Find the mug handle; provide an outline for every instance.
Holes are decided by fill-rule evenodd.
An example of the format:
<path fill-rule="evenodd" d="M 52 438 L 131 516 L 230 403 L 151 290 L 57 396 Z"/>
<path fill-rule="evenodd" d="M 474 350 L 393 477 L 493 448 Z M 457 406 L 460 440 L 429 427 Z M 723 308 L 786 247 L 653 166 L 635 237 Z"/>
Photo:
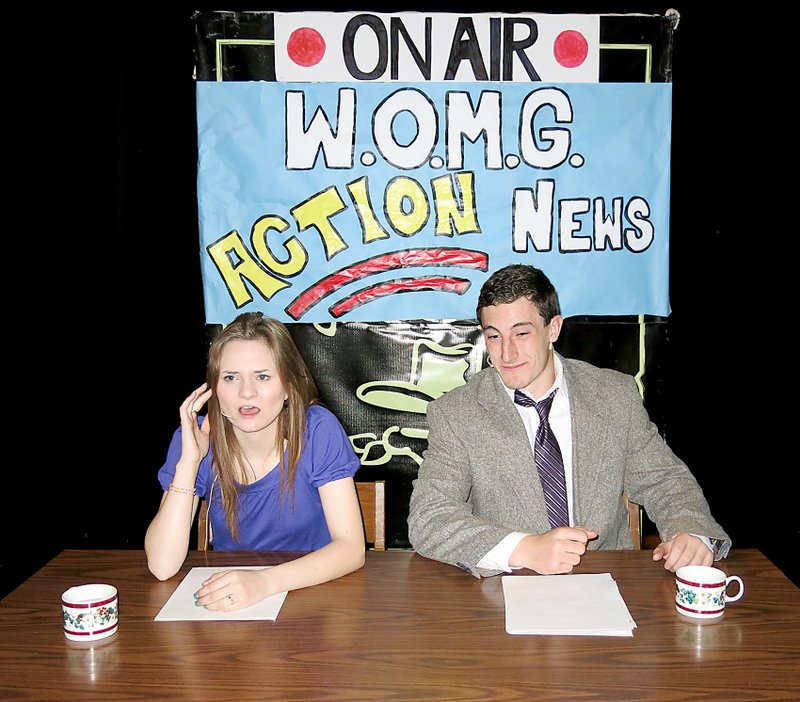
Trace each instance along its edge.
<path fill-rule="evenodd" d="M 726 603 L 733 602 L 737 601 L 743 596 L 745 587 L 742 579 L 738 576 L 733 575 L 726 578 L 725 585 L 725 591 L 724 598 Z M 735 595 L 731 596 L 727 595 L 727 590 L 730 583 L 736 581 L 739 585 L 738 591 Z"/>

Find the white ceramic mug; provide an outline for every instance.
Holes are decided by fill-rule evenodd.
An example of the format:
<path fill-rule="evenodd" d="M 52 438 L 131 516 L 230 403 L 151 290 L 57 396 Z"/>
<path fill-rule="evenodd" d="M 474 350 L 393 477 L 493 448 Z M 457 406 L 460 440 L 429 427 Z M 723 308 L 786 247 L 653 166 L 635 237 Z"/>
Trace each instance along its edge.
<path fill-rule="evenodd" d="M 675 606 L 677 611 L 685 616 L 702 619 L 716 618 L 723 614 L 727 603 L 731 603 L 740 599 L 744 593 L 744 584 L 741 578 L 735 575 L 727 576 L 725 572 L 715 567 L 695 565 L 681 567 L 676 572 Z M 728 595 L 727 590 L 729 584 L 734 581 L 738 583 L 738 591 L 733 595 Z"/>
<path fill-rule="evenodd" d="M 63 624 L 65 636 L 72 641 L 94 641 L 108 637 L 117 632 L 119 612 L 117 588 L 108 584 L 86 584 L 69 588 L 62 595 Z"/>

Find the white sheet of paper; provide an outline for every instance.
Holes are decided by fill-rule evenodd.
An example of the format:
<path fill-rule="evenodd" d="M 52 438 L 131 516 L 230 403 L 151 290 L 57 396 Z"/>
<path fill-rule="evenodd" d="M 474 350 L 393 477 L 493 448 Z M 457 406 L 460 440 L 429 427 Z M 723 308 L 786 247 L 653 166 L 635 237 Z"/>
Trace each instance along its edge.
<path fill-rule="evenodd" d="M 195 606 L 194 593 L 201 587 L 201 583 L 214 573 L 232 570 L 261 570 L 264 566 L 238 566 L 234 567 L 193 567 L 185 577 L 156 616 L 154 621 L 221 620 L 276 620 L 288 592 L 277 593 L 249 607 L 230 612 L 210 611 L 202 607 Z"/>
<path fill-rule="evenodd" d="M 632 636 L 636 624 L 619 592 L 617 585 L 609 573 L 533 576 L 501 576 L 505 601 L 506 631 L 510 634 Z"/>

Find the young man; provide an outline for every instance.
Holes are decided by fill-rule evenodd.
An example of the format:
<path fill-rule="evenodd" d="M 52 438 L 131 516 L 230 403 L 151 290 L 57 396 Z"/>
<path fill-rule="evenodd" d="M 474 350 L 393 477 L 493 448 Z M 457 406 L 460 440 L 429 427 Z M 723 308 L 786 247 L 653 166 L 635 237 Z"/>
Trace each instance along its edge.
<path fill-rule="evenodd" d="M 496 272 L 482 285 L 477 310 L 491 364 L 466 383 L 428 404 L 429 443 L 413 487 L 408 518 L 410 543 L 421 555 L 458 566 L 479 577 L 525 567 L 542 574 L 569 573 L 588 549 L 623 549 L 632 547 L 623 495 L 642 506 L 658 528 L 662 541 L 652 553 L 671 572 L 688 563 L 709 565 L 729 552 L 731 540 L 713 518 L 700 488 L 687 466 L 672 453 L 649 418 L 631 376 L 560 356 L 552 350 L 563 325 L 557 293 L 545 273 L 529 265 L 511 265 Z"/>

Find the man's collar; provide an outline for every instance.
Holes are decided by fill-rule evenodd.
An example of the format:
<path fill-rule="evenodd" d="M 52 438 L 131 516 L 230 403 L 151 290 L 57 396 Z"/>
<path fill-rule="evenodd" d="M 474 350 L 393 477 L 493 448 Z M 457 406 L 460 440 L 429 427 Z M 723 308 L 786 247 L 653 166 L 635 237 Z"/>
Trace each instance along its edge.
<path fill-rule="evenodd" d="M 538 401 L 546 397 L 553 392 L 554 388 L 561 388 L 564 394 L 564 385 L 563 366 L 560 355 L 553 350 L 553 356 L 555 375 L 555 381 L 540 398 L 536 398 L 526 392 L 534 401 Z M 514 400 L 514 394 L 515 390 L 507 387 L 501 380 L 501 384 L 512 401 Z M 500 378 L 499 373 L 497 378 Z"/>

